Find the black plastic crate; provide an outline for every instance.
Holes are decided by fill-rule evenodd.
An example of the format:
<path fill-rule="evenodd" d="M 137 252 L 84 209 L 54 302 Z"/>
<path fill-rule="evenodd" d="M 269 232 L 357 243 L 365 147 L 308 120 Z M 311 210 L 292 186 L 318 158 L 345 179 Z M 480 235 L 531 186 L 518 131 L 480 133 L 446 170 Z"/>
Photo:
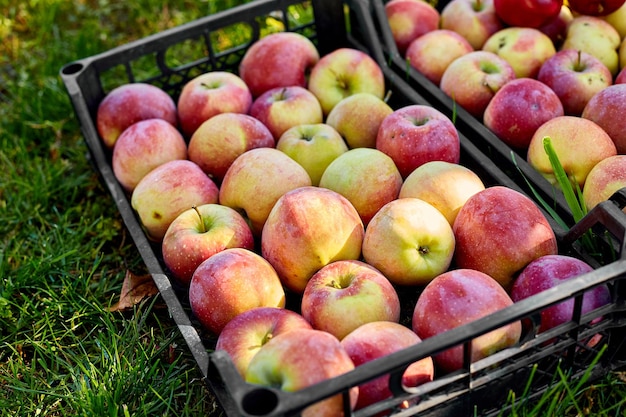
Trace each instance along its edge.
<path fill-rule="evenodd" d="M 574 255 L 593 264 L 597 270 L 478 321 L 424 341 L 418 345 L 362 366 L 349 373 L 293 394 L 254 386 L 244 382 L 224 352 L 214 352 L 215 338 L 202 329 L 192 316 L 185 290 L 171 280 L 161 258 L 160 246 L 148 240 L 130 204 L 130 199 L 115 178 L 111 166 L 111 152 L 104 147 L 95 128 L 96 108 L 108 91 L 120 84 L 140 81 L 155 84 L 176 98 L 185 82 L 203 72 L 214 70 L 235 71 L 247 47 L 263 33 L 266 17 L 283 23 L 286 30 L 302 33 L 313 40 L 322 54 L 344 46 L 362 49 L 375 57 L 385 72 L 387 88 L 392 91 L 390 104 L 395 108 L 410 104 L 430 104 L 427 100 L 387 65 L 387 57 L 376 31 L 376 8 L 367 0 L 258 0 L 251 3 L 195 21 L 66 65 L 60 71 L 87 144 L 91 160 L 113 198 L 129 232 L 198 365 L 199 372 L 227 415 L 257 415 L 276 416 L 297 415 L 306 406 L 380 375 L 392 373 L 391 384 L 395 397 L 352 414 L 356 416 L 369 416 L 418 397 L 422 400 L 400 415 L 475 415 L 495 415 L 500 411 L 510 389 L 521 392 L 533 370 L 538 369 L 533 379 L 531 395 L 541 394 L 551 382 L 557 366 L 570 371 L 573 378 L 582 374 L 594 361 L 602 345 L 606 350 L 594 368 L 594 375 L 603 375 L 621 363 L 626 316 L 622 280 L 626 276 L 625 245 L 626 226 L 621 210 L 626 204 L 626 193 L 617 194 L 614 200 L 602 204 L 567 233 L 552 221 L 562 253 Z M 403 389 L 398 382 L 402 372 L 412 362 L 459 344 L 468 345 L 474 337 L 523 318 L 535 319 L 541 310 L 574 296 L 580 303 L 585 292 L 605 282 L 610 285 L 613 296 L 612 304 L 583 317 L 577 313 L 572 321 L 546 334 L 527 333 L 519 345 L 475 363 L 458 372 L 438 377 L 435 381 L 410 390 Z M 487 186 L 504 185 L 523 192 L 522 188 L 498 164 L 499 160 L 461 134 L 462 164 L 476 171 Z M 607 250 L 616 253 L 616 260 L 603 267 L 579 245 L 579 237 L 590 228 L 606 236 L 604 240 Z M 242 30 L 250 36 L 246 43 L 222 48 L 216 46 L 215 37 L 220 30 Z M 585 347 L 584 340 L 598 332 L 603 336 L 602 343 L 592 348 Z M 417 296 L 416 292 L 400 294 L 411 308 Z M 293 18 L 295 13 L 310 13 L 311 20 L 303 22 Z M 600 316 L 605 318 L 591 326 L 591 320 Z M 548 345 L 543 342 L 554 336 L 556 340 Z M 404 320 L 411 313 L 403 311 Z"/>

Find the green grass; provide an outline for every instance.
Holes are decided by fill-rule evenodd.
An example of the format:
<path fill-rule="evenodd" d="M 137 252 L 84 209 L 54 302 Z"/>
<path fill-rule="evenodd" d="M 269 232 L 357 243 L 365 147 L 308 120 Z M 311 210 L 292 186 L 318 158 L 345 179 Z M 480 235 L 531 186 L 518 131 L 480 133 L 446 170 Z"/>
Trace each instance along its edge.
<path fill-rule="evenodd" d="M 63 64 L 235 5 L 241 1 L 137 1 L 133 2 L 44 0 L 23 2 L 0 0 L 0 199 L 0 416 L 191 416 L 220 414 L 212 398 L 202 384 L 193 359 L 159 297 L 141 303 L 131 312 L 110 312 L 106 309 L 117 301 L 126 270 L 143 273 L 143 263 L 125 230 L 114 203 L 86 158 L 87 150 L 58 72 Z M 560 384 L 554 395 L 562 395 L 561 415 L 624 415 L 625 383 L 616 372 L 590 386 Z M 515 416 L 546 415 L 523 403 Z"/>

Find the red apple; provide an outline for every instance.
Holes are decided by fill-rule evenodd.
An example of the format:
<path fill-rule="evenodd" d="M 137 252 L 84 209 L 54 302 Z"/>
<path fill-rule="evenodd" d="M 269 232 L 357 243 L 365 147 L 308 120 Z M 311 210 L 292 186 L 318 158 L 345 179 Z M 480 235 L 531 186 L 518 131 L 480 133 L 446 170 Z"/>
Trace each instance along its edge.
<path fill-rule="evenodd" d="M 323 115 L 321 106 L 315 95 L 305 88 L 300 86 L 288 86 L 284 87 L 279 87 L 268 90 L 255 99 L 248 113 L 262 122 L 270 131 L 276 141 L 289 128 L 303 124 L 315 124 L 323 122 Z"/>
<path fill-rule="evenodd" d="M 364 324 L 359 327 L 346 336 L 341 342 L 357 368 L 362 365 L 376 359 L 382 358 L 393 353 L 420 343 L 421 339 L 410 329 L 400 324 L 387 321 L 377 321 Z M 360 409 L 383 400 L 392 396 L 389 386 L 389 375 L 387 374 L 359 385 L 359 395 L 355 409 Z M 435 371 L 432 357 L 426 357 L 409 365 L 402 376 L 402 384 L 407 387 L 415 387 L 433 380 Z"/>
<path fill-rule="evenodd" d="M 518 78 L 504 85 L 494 96 L 485 110 L 484 117 L 484 124 L 504 142 L 514 148 L 525 151 L 528 147 L 534 133 L 543 123 L 556 117 L 565 115 L 563 105 L 557 94 L 545 84 L 533 78 Z"/>
<path fill-rule="evenodd" d="M 276 307 L 258 307 L 246 311 L 234 317 L 221 331 L 216 342 L 215 350 L 222 350 L 227 352 L 241 376 L 244 377 L 250 361 L 260 348 L 276 336 L 289 331 L 300 329 L 311 329 L 311 325 L 300 314 L 288 309 Z"/>
<path fill-rule="evenodd" d="M 229 207 L 217 204 L 205 204 L 187 210 L 178 215 L 169 226 L 164 236 L 161 244 L 163 261 L 176 280 L 184 285 L 189 285 L 194 271 L 204 260 L 225 249 L 236 247 L 242 247 L 250 250 L 254 250 L 254 238 L 251 230 L 243 217 L 237 212 Z"/>
<path fill-rule="evenodd" d="M 626 129 L 624 128 L 623 117 L 626 111 L 626 84 L 615 84 L 604 89 L 595 94 L 589 101 L 583 110 L 582 117 L 594 122 L 604 130 L 610 137 L 614 143 L 617 149 L 617 153 L 622 154 L 626 153 Z"/>
<path fill-rule="evenodd" d="M 453 61 L 446 69 L 441 79 L 440 86 L 441 90 L 472 115 L 478 118 L 482 118 L 485 108 L 498 90 L 508 82 L 516 78 L 515 72 L 508 62 L 494 53 L 480 50 L 466 54 Z"/>
<path fill-rule="evenodd" d="M 148 238 L 157 242 L 161 242 L 169 226 L 179 214 L 190 208 L 204 204 L 217 203 L 219 190 L 216 184 L 202 171 L 198 165 L 188 160 L 174 160 L 165 163 L 152 170 L 142 178 L 133 191 L 131 197 L 131 205 L 136 212 Z"/>
<path fill-rule="evenodd" d="M 412 328 L 422 340 L 429 338 L 494 313 L 513 304 L 511 298 L 498 282 L 488 275 L 476 270 L 460 268 L 443 273 L 428 284 L 420 295 L 415 306 L 412 318 Z M 475 362 L 501 350 L 511 347 L 518 343 L 521 335 L 521 322 L 515 322 L 472 339 L 470 357 L 471 361 Z M 464 348 L 460 345 L 437 354 L 433 357 L 435 364 L 445 372 L 449 372 L 463 368 Z"/>
<path fill-rule="evenodd" d="M 115 176 L 126 191 L 132 191 L 144 176 L 153 169 L 166 162 L 179 159 L 187 159 L 187 145 L 182 135 L 173 125 L 162 119 L 147 119 L 135 123 L 123 131 L 114 145 L 111 164 Z"/>
<path fill-rule="evenodd" d="M 301 300 L 301 314 L 315 329 L 327 331 L 332 334 L 340 340 L 355 329 L 366 323 L 377 321 L 384 321 L 399 322 L 400 316 L 400 302 L 395 289 L 389 280 L 379 271 L 366 263 L 355 260 L 340 260 L 324 266 L 311 277 L 306 286 Z"/>
<path fill-rule="evenodd" d="M 593 16 L 606 16 L 618 10 L 625 2 L 625 0 L 568 0 L 569 7 L 575 12 L 579 14 Z"/>
<path fill-rule="evenodd" d="M 271 210 L 279 198 L 287 192 L 303 186 L 311 186 L 310 176 L 302 166 L 284 153 L 274 148 L 257 148 L 245 152 L 236 159 L 226 173 L 220 187 L 219 196 L 220 204 L 233 208 L 242 214 L 248 221 L 255 236 L 259 237 Z"/>
<path fill-rule="evenodd" d="M 585 106 L 592 96 L 612 84 L 612 75 L 608 68 L 598 59 L 592 55 L 579 50 L 568 49 L 559 51 L 543 63 L 538 74 L 537 79 L 552 89 L 563 103 L 564 114 L 576 116 L 580 116 Z"/>
<path fill-rule="evenodd" d="M 172 98 L 164 91 L 156 86 L 145 83 L 128 83 L 115 88 L 109 92 L 99 104 L 96 116 L 96 127 L 103 142 L 107 148 L 112 149 L 120 134 L 131 125 L 139 121 L 154 118 L 162 119 L 177 127 L 178 119 L 176 105 Z"/>
<path fill-rule="evenodd" d="M 569 24 L 573 19 L 573 15 L 569 7 L 564 4 L 556 17 L 542 25 L 538 29 L 549 37 L 553 42 L 557 50 L 563 43 L 567 34 L 567 28 Z"/>
<path fill-rule="evenodd" d="M 261 246 L 262 254 L 275 268 L 285 286 L 296 293 L 302 294 L 310 278 L 322 267 L 334 261 L 360 258 L 364 232 L 364 227 L 357 211 L 347 199 L 334 191 L 318 187 L 308 186 L 289 191 L 279 198 L 269 214 L 261 233 Z"/>
<path fill-rule="evenodd" d="M 588 175 L 583 190 L 583 199 L 589 211 L 598 204 L 606 200 L 610 197 L 617 191 L 626 186 L 626 155 L 616 155 L 604 159 L 596 164 L 591 170 Z"/>
<path fill-rule="evenodd" d="M 494 4 L 497 15 L 509 26 L 516 26 L 537 28 L 547 23 L 558 15 L 563 4 L 563 0 L 528 0 L 521 2 L 517 0 L 494 0 Z"/>
<path fill-rule="evenodd" d="M 455 263 L 460 268 L 475 269 L 491 276 L 505 288 L 509 289 L 515 276 L 529 263 L 540 256 L 557 253 L 558 249 L 555 235 L 546 218 L 533 201 L 528 197 L 512 189 L 502 186 L 492 186 L 475 194 L 468 199 L 457 215 L 453 226 L 456 242 Z"/>
<path fill-rule="evenodd" d="M 493 0 L 451 0 L 442 8 L 440 16 L 440 28 L 454 31 L 464 37 L 472 46 L 475 51 L 481 49 L 485 41 L 494 33 L 503 28 L 503 23 L 496 13 Z"/>
<path fill-rule="evenodd" d="M 259 349 L 250 362 L 246 372 L 245 379 L 248 383 L 275 388 L 289 392 L 297 391 L 315 384 L 323 382 L 353 370 L 355 366 L 340 342 L 329 333 L 312 329 L 299 329 L 277 335 Z M 301 417 L 336 417 L 343 416 L 344 404 L 342 395 L 338 394 L 310 405 L 302 411 Z M 353 410 L 358 397 L 358 386 L 350 389 L 347 407 Z"/>
<path fill-rule="evenodd" d="M 190 160 L 198 164 L 204 172 L 218 183 L 222 181 L 226 172 L 235 159 L 248 150 L 266 147 L 272 148 L 276 145 L 273 135 L 263 123 L 250 115 L 238 113 L 221 113 L 202 123 L 192 136 L 188 146 L 188 155 Z"/>
<path fill-rule="evenodd" d="M 416 168 L 429 161 L 437 160 L 458 163 L 460 159 L 460 145 L 459 136 L 455 126 L 449 118 L 435 108 L 425 105 L 414 104 L 406 106 L 396 110 L 385 118 L 379 128 L 376 143 L 376 148 L 391 157 L 404 179 Z"/>
<path fill-rule="evenodd" d="M 239 65 L 239 75 L 250 89 L 253 97 L 257 97 L 266 91 L 273 88 L 297 85 L 303 87 L 307 87 L 307 75 L 311 69 L 319 60 L 319 53 L 314 43 L 303 35 L 293 32 L 279 32 L 266 35 L 255 42 L 247 49 Z"/>
<path fill-rule="evenodd" d="M 626 84 L 626 65 L 625 67 L 621 69 L 617 76 L 616 76 L 614 80 L 614 84 Z"/>
<path fill-rule="evenodd" d="M 200 125 L 205 121 L 218 114 L 225 113 L 238 113 L 247 114 L 252 103 L 252 95 L 247 85 L 240 77 L 235 74 L 223 71 L 211 71 L 194 77 L 183 86 L 177 104 L 178 115 L 181 129 L 187 137 L 191 137 Z"/>
<path fill-rule="evenodd" d="M 565 281 L 587 273 L 593 271 L 592 267 L 583 261 L 573 257 L 559 254 L 540 257 L 529 264 L 523 269 L 513 284 L 511 291 L 511 297 L 514 303 L 540 293 Z M 540 333 L 571 320 L 573 315 L 575 299 L 573 297 L 541 311 L 541 320 L 538 331 Z M 611 296 L 607 285 L 600 285 L 584 293 L 582 303 L 582 315 L 611 302 Z"/>
<path fill-rule="evenodd" d="M 251 250 L 240 248 L 230 248 L 219 252 L 208 258 L 198 266 L 193 274 L 189 287 L 189 299 L 191 310 L 203 327 L 215 334 L 219 335 L 223 328 L 236 316 L 246 311 L 259 307 L 274 307 L 283 308 L 285 304 L 285 293 L 276 272 L 266 260 Z"/>
<path fill-rule="evenodd" d="M 474 51 L 473 46 L 461 35 L 455 31 L 443 29 L 438 29 L 427 33 L 417 38 L 410 44 L 406 51 L 406 58 L 409 62 L 411 66 L 421 73 L 434 84 L 439 85 L 442 76 L 449 64 L 457 58 L 470 52 Z"/>
<path fill-rule="evenodd" d="M 412 41 L 424 34 L 439 28 L 440 13 L 431 5 L 425 1 L 421 0 L 392 0 L 385 4 L 385 10 L 390 29 L 396 45 L 400 54 L 404 55 L 406 50 Z"/>

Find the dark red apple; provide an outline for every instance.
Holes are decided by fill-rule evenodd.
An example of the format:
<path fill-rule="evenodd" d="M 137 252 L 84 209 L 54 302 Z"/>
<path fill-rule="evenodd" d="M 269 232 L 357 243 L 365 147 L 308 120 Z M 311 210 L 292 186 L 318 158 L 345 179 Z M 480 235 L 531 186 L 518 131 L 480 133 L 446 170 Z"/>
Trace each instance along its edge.
<path fill-rule="evenodd" d="M 494 0 L 494 4 L 496 12 L 500 19 L 510 26 L 529 27 L 538 28 L 554 19 L 559 13 L 563 4 L 563 0 L 529 0 L 525 1 L 513 0 Z"/>
<path fill-rule="evenodd" d="M 570 9 L 577 13 L 592 16 L 605 16 L 619 9 L 626 1 L 626 0 L 569 0 L 569 5 Z"/>

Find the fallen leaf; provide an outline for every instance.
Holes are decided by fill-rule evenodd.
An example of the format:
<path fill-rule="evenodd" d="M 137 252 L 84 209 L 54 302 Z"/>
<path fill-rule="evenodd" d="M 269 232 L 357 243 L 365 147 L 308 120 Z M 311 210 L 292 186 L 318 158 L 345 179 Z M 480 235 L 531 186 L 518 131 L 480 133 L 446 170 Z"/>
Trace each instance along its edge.
<path fill-rule="evenodd" d="M 124 280 L 118 302 L 110 307 L 108 311 L 119 311 L 131 308 L 146 298 L 156 295 L 159 291 L 151 275 L 150 274 L 140 275 L 133 274 L 131 271 L 127 271 Z"/>

